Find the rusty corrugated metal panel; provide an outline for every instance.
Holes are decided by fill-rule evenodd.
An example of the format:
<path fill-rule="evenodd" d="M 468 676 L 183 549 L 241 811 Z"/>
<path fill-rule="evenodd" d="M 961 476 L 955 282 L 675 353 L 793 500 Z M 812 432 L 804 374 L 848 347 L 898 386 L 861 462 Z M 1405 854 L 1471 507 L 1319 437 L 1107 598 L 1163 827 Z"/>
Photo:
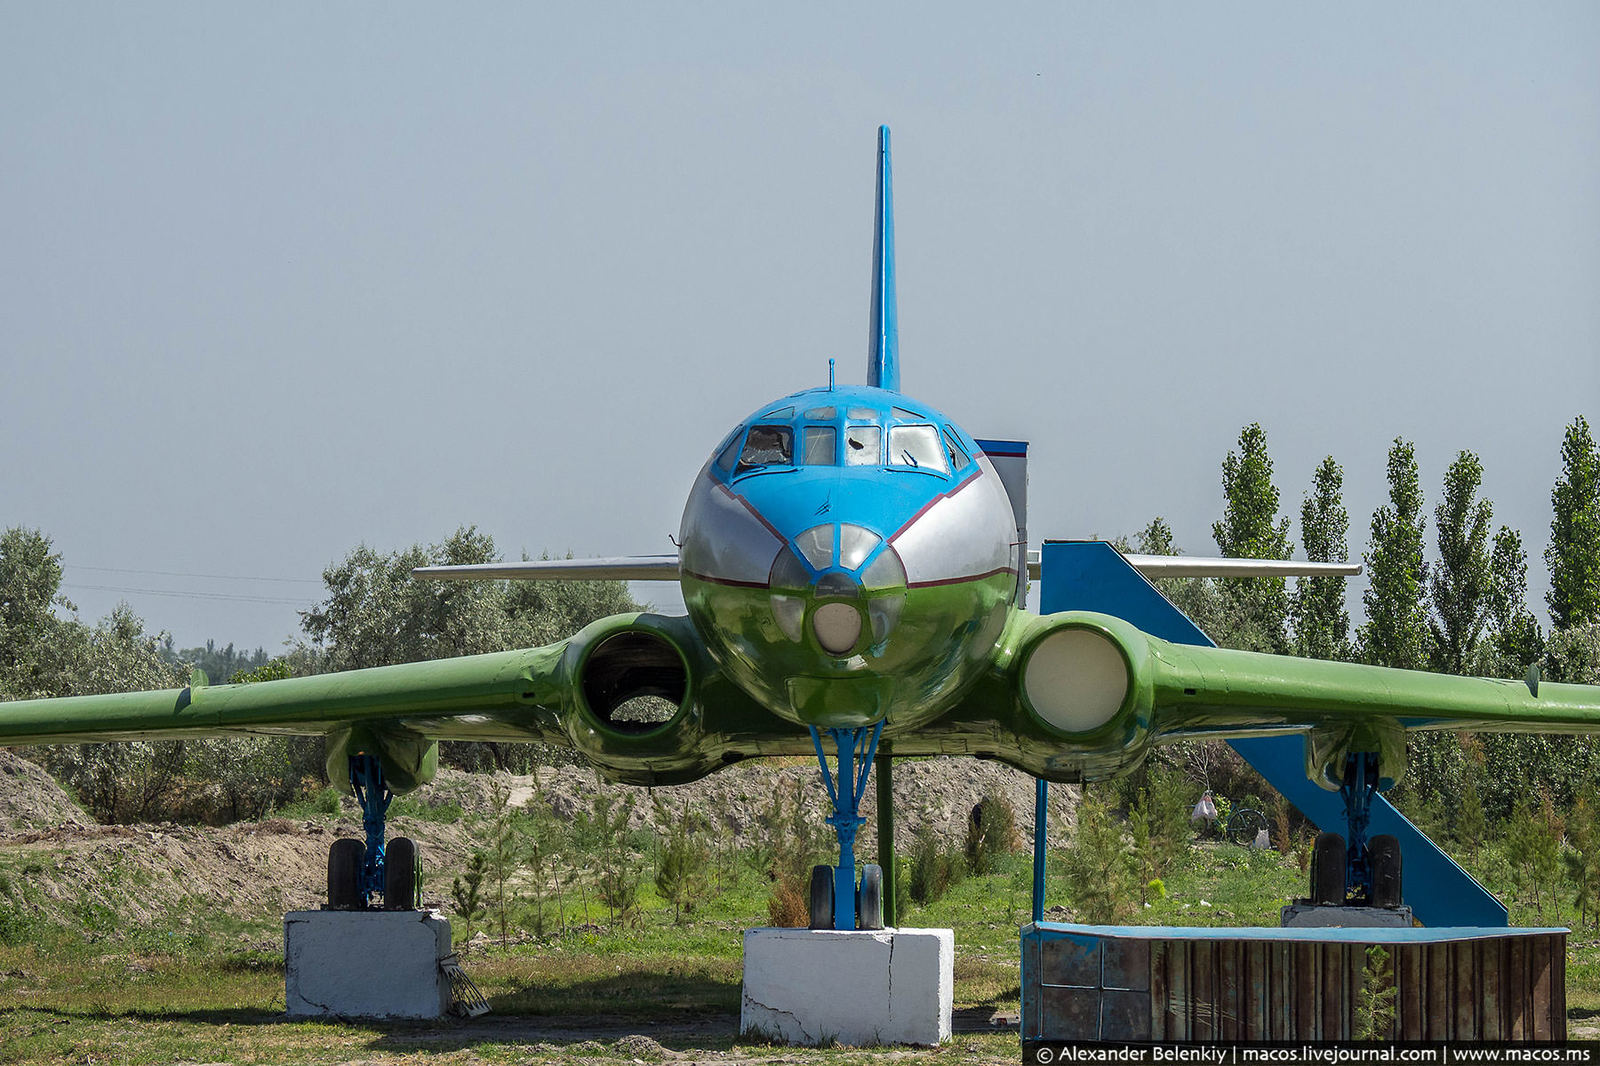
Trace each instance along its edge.
<path fill-rule="evenodd" d="M 1024 1038 L 1156 1040 L 1162 1042 L 1209 1040 L 1344 1040 L 1352 1037 L 1367 975 L 1367 949 L 1376 943 L 1388 952 L 1397 994 L 1391 1036 L 1409 1040 L 1560 1040 L 1565 1038 L 1565 930 L 1515 930 L 1490 933 L 1474 930 L 1215 930 L 1041 925 L 1023 930 Z"/>

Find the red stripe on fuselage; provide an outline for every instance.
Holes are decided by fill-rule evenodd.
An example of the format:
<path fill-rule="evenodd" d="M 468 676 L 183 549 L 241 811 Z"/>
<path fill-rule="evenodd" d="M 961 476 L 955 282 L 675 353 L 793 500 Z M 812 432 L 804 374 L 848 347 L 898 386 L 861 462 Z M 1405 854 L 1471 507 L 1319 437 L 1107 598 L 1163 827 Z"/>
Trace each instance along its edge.
<path fill-rule="evenodd" d="M 914 524 L 935 505 L 943 499 L 951 498 L 982 475 L 983 471 L 980 467 L 949 491 L 934 496 L 896 531 L 887 539 L 891 544 Z M 968 580 L 964 578 L 956 580 Z"/>
<path fill-rule="evenodd" d="M 707 478 L 713 481 L 714 486 L 739 503 L 778 540 L 780 544 L 787 544 L 787 539 L 745 497 L 733 493 L 729 487 L 708 473 Z"/>
<path fill-rule="evenodd" d="M 765 590 L 770 588 L 769 583 L 741 581 L 733 579 L 716 577 L 696 572 L 685 568 L 681 571 L 685 575 L 707 583 L 730 587 Z"/>
<path fill-rule="evenodd" d="M 1010 567 L 999 567 L 984 573 L 960 577 L 908 583 L 907 588 L 912 589 L 942 586 L 981 580 L 1001 574 L 1009 574 L 1015 577 L 1016 571 Z"/>

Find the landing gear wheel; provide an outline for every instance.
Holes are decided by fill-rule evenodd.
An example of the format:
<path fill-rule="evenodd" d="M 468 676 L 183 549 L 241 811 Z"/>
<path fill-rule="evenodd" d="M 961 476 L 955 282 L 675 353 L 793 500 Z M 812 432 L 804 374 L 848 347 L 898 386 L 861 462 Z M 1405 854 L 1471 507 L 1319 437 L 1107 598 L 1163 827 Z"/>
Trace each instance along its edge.
<path fill-rule="evenodd" d="M 1346 900 L 1346 842 L 1340 834 L 1324 832 L 1318 835 L 1314 844 L 1311 865 L 1311 902 L 1321 905 L 1343 905 Z"/>
<path fill-rule="evenodd" d="M 414 841 L 408 838 L 401 837 L 389 842 L 384 853 L 384 910 L 412 910 L 418 908 L 420 887 L 418 849 Z"/>
<path fill-rule="evenodd" d="M 1387 834 L 1373 836 L 1369 844 L 1369 861 L 1373 879 L 1373 891 L 1372 902 L 1374 906 L 1392 908 L 1400 906 L 1402 899 L 1402 866 L 1400 846 L 1397 837 Z"/>
<path fill-rule="evenodd" d="M 868 864 L 863 867 L 861 880 L 857 893 L 857 904 L 858 928 L 864 930 L 880 930 L 884 928 L 883 911 L 883 881 L 882 868 L 875 864 Z"/>
<path fill-rule="evenodd" d="M 361 872 L 365 857 L 365 846 L 362 841 L 351 838 L 342 838 L 331 844 L 328 860 L 328 906 L 334 910 L 360 910 L 364 905 L 361 884 Z"/>
<path fill-rule="evenodd" d="M 809 928 L 816 930 L 832 930 L 834 926 L 834 868 L 818 864 L 812 868 L 809 897 Z"/>

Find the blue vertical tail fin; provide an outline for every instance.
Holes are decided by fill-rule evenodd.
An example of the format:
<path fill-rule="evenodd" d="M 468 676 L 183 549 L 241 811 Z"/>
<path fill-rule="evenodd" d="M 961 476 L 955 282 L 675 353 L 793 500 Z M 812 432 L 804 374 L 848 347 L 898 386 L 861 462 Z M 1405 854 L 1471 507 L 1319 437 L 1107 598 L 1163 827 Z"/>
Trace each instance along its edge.
<path fill-rule="evenodd" d="M 872 386 L 899 392 L 898 338 L 894 262 L 893 217 L 889 128 L 885 125 L 879 128 L 877 184 L 873 268 L 873 281 L 867 383 Z"/>

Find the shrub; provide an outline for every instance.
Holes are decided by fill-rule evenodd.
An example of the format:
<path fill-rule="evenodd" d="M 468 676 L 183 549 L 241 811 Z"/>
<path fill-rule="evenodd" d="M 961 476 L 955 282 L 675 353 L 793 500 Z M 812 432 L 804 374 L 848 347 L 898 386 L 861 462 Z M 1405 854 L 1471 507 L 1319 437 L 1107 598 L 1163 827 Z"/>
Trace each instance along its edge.
<path fill-rule="evenodd" d="M 1001 857 L 1015 850 L 1017 833 L 1015 814 L 1009 802 L 999 794 L 988 794 L 974 807 L 969 821 L 963 852 L 968 872 L 978 876 L 993 873 L 998 867 Z"/>

